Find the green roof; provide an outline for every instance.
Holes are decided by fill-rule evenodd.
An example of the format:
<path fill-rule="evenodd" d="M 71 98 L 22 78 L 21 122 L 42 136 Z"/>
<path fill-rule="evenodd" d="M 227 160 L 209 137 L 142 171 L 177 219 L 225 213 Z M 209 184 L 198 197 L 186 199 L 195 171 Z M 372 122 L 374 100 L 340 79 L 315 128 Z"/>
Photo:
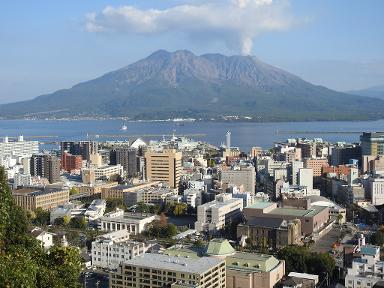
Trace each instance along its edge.
<path fill-rule="evenodd" d="M 224 239 L 216 238 L 218 239 L 212 239 L 209 243 L 207 250 L 207 255 L 224 256 L 229 255 L 235 253 L 235 250 L 231 245 L 228 240 Z"/>
<path fill-rule="evenodd" d="M 258 201 L 254 203 L 253 204 L 246 207 L 247 208 L 262 209 L 266 208 L 270 206 L 275 203 L 266 201 Z"/>
<path fill-rule="evenodd" d="M 265 254 L 237 252 L 233 255 L 226 258 L 226 266 L 230 269 L 238 270 L 257 271 L 266 272 L 270 271 L 280 264 L 280 260 L 279 262 L 274 256 Z"/>

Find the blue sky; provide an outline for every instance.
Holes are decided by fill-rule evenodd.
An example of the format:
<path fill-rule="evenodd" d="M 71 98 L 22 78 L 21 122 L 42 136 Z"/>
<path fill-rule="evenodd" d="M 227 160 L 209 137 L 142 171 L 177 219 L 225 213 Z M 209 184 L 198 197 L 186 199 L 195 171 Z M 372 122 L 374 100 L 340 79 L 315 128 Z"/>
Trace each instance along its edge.
<path fill-rule="evenodd" d="M 351 90 L 384 84 L 384 0 L 326 0 L 318 1 L 296 0 L 255 0 L 142 0 L 130 1 L 74 0 L 58 1 L 38 0 L 30 1 L 8 0 L 0 3 L 0 103 L 31 98 L 63 88 L 68 88 L 79 82 L 91 79 L 140 59 L 158 49 L 176 50 L 188 49 L 197 54 L 219 52 L 227 55 L 249 53 L 264 61 L 292 72 L 311 82 L 339 90 Z M 150 13 L 154 8 L 160 16 L 155 17 Z M 139 15 L 137 19 L 131 20 L 135 15 Z M 237 15 L 242 15 L 242 19 L 237 19 Z M 106 6 L 111 7 L 106 13 Z M 197 16 L 193 11 L 199 11 Z"/>

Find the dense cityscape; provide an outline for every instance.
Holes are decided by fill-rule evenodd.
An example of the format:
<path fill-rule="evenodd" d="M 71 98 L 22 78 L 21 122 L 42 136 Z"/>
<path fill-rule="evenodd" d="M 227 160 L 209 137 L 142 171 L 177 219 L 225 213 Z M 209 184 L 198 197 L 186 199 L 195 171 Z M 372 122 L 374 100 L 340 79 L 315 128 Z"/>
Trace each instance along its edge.
<path fill-rule="evenodd" d="M 2 167 L 1 199 L 12 198 L 15 211 L 24 215 L 26 237 L 36 241 L 43 254 L 67 253 L 67 258 L 57 270 L 56 281 L 68 287 L 170 287 L 327 287 L 378 287 L 384 274 L 380 248 L 384 243 L 383 217 L 384 191 L 384 133 L 362 132 L 359 143 L 330 143 L 320 138 L 311 139 L 299 138 L 274 143 L 268 150 L 253 146 L 250 152 L 231 145 L 231 131 L 223 136 L 223 144 L 219 147 L 200 141 L 174 135 L 160 140 L 144 141 L 140 138 L 123 141 L 61 141 L 58 149 L 40 151 L 39 141 L 5 137 L 0 144 L 0 163 Z M 7 287 L 23 287 L 13 273 L 0 275 L 1 282 Z M 7 226 L 10 221 L 2 223 L 0 236 L 7 238 L 10 233 L 23 233 Z M 1 263 L 16 273 L 19 267 L 11 261 Z M 42 279 L 28 279 L 39 283 L 38 287 L 51 287 Z M 13 219 L 8 215 L 2 212 L 2 219 Z M 33 273 L 24 277 L 40 277 Z"/>

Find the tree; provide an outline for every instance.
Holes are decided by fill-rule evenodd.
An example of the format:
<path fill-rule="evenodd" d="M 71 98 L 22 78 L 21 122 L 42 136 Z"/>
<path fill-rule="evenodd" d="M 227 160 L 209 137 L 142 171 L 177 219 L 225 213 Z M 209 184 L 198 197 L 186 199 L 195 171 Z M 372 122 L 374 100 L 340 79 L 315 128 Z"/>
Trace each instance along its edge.
<path fill-rule="evenodd" d="M 48 225 L 50 221 L 50 212 L 48 211 L 46 211 L 39 207 L 35 211 L 35 216 L 36 216 L 33 222 L 36 225 Z"/>
<path fill-rule="evenodd" d="M 142 213 L 147 213 L 149 212 L 149 208 L 148 205 L 147 205 L 143 202 L 139 202 L 136 204 L 137 208 L 136 206 L 136 211 Z"/>
<path fill-rule="evenodd" d="M 84 229 L 86 228 L 88 223 L 87 222 L 85 218 L 86 217 L 72 217 L 70 221 L 70 226 L 71 228 L 80 229 Z"/>
<path fill-rule="evenodd" d="M 371 236 L 371 240 L 372 244 L 378 245 L 379 246 L 383 246 L 384 244 L 384 231 L 380 230 L 378 231 L 377 231 Z"/>
<path fill-rule="evenodd" d="M 78 279 L 81 267 L 80 258 L 78 250 L 74 248 L 62 248 L 54 247 L 49 254 L 45 252 L 38 241 L 28 233 L 28 228 L 29 224 L 27 214 L 18 206 L 13 201 L 11 193 L 9 189 L 3 167 L 0 167 L 0 287 L 40 287 L 44 288 L 53 287 L 68 288 L 78 287 Z"/>
<path fill-rule="evenodd" d="M 69 190 L 70 194 L 70 195 L 74 195 L 79 193 L 78 189 L 75 187 L 71 187 L 70 192 Z"/>
<path fill-rule="evenodd" d="M 109 198 L 107 199 L 106 200 L 106 213 L 116 210 L 116 208 L 125 209 L 125 207 L 124 202 L 122 198 Z"/>
<path fill-rule="evenodd" d="M 288 246 L 281 249 L 278 253 L 278 258 L 284 260 L 286 265 L 286 271 L 287 273 L 295 271 L 295 272 L 310 273 L 319 275 L 323 273 L 328 273 L 328 275 L 332 275 L 333 271 L 335 268 L 335 262 L 333 258 L 327 253 L 318 253 L 310 252 L 307 247 L 292 246 Z"/>
<path fill-rule="evenodd" d="M 173 215 L 177 216 L 181 216 L 186 215 L 188 206 L 186 205 L 188 204 L 182 203 L 177 203 L 173 208 Z"/>

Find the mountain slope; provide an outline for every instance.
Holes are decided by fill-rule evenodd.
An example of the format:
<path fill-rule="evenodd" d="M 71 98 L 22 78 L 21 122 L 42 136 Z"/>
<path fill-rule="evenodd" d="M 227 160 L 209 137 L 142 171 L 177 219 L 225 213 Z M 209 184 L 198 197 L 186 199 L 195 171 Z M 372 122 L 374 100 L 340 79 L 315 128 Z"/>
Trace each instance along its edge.
<path fill-rule="evenodd" d="M 356 95 L 363 96 L 376 98 L 384 100 L 384 85 L 380 85 L 378 86 L 370 87 L 366 89 L 349 91 L 345 93 Z"/>
<path fill-rule="evenodd" d="M 178 51 L 171 53 L 161 49 L 144 59 L 95 79 L 78 84 L 71 88 L 57 91 L 51 94 L 40 96 L 28 101 L 0 105 L 0 115 L 7 118 L 34 117 L 103 116 L 114 117 L 126 116 L 135 119 L 160 119 L 174 117 L 194 117 L 209 118 L 230 115 L 249 116 L 258 121 L 321 120 L 357 120 L 384 118 L 384 101 L 376 99 L 349 95 L 311 84 L 294 75 L 264 63 L 253 57 L 247 56 L 225 56 L 218 54 L 209 54 L 197 56 L 188 51 Z"/>

